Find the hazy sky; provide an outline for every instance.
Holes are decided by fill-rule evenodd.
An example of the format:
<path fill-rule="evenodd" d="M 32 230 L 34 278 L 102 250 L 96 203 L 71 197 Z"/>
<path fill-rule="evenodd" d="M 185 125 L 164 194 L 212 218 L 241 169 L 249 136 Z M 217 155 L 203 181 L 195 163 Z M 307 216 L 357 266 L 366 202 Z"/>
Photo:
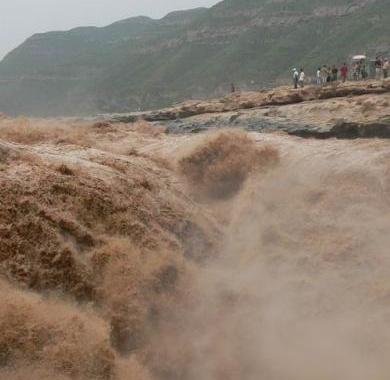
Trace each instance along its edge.
<path fill-rule="evenodd" d="M 218 2 L 218 0 L 0 0 L 0 58 L 34 33 L 55 30 L 64 30 L 79 26 L 93 25 L 102 26 L 131 16 L 144 15 L 158 18 L 173 10 L 186 9 L 203 6 L 210 6 Z"/>

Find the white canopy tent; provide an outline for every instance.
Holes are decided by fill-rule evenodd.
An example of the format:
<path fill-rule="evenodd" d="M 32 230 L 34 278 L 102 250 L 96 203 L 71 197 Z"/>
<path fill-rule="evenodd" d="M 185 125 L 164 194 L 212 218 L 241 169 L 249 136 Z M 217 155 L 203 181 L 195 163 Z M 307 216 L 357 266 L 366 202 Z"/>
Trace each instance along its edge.
<path fill-rule="evenodd" d="M 356 55 L 352 57 L 352 60 L 355 61 L 365 60 L 367 59 L 366 55 Z"/>

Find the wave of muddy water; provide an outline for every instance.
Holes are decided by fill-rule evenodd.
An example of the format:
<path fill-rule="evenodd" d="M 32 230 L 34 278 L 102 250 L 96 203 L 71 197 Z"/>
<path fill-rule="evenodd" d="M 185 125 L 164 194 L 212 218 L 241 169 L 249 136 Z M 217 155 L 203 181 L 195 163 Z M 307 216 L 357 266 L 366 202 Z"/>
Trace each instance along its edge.
<path fill-rule="evenodd" d="M 267 175 L 253 175 L 236 198 L 222 205 L 211 205 L 228 220 L 221 255 L 198 272 L 192 308 L 179 312 L 178 319 L 164 337 L 173 351 L 185 351 L 190 347 L 191 355 L 184 378 L 195 379 L 335 379 L 384 379 L 389 370 L 388 360 L 390 337 L 387 331 L 389 320 L 389 234 L 390 220 L 389 216 L 390 186 L 389 143 L 381 140 L 352 141 L 307 141 L 280 135 L 251 133 L 259 144 L 267 142 L 281 151 L 281 164 Z M 170 350 L 164 355 L 176 357 Z M 174 332 L 181 331 L 179 340 Z"/>
<path fill-rule="evenodd" d="M 161 182 L 156 179 L 155 186 L 165 186 L 164 193 L 181 194 L 179 198 L 170 195 L 169 212 L 181 211 L 191 220 L 197 215 L 208 215 L 196 221 L 212 224 L 209 218 L 216 220 L 220 232 L 218 249 L 205 260 L 186 259 L 179 265 L 180 258 L 165 256 L 182 273 L 179 293 L 155 289 L 147 294 L 159 320 L 142 324 L 144 343 L 124 350 L 112 343 L 112 325 L 107 307 L 117 307 L 115 293 L 140 301 L 134 294 L 150 287 L 151 272 L 165 266 L 154 262 L 145 268 L 141 265 L 143 259 L 122 241 L 109 243 L 123 260 L 113 264 L 107 277 L 101 279 L 105 285 L 99 297 L 77 303 L 68 293 L 58 292 L 48 295 L 40 290 L 31 292 L 13 279 L 6 279 L 2 284 L 3 305 L 0 309 L 0 325 L 1 379 L 151 379 L 210 380 L 243 379 L 247 380 L 386 379 L 389 373 L 390 335 L 390 280 L 390 212 L 390 143 L 382 140 L 327 141 L 305 140 L 280 134 L 249 133 L 258 145 L 269 144 L 280 152 L 280 163 L 265 174 L 253 172 L 236 195 L 224 200 L 196 199 L 196 188 L 189 187 L 174 169 L 161 169 L 156 178 L 167 178 Z M 184 156 L 204 139 L 206 135 L 182 136 L 131 134 L 121 129 L 121 139 L 112 138 L 111 144 L 116 145 L 114 170 L 122 170 L 121 179 L 129 175 L 115 160 L 124 161 L 117 149 L 131 142 L 138 153 L 150 158 L 136 158 L 136 164 L 140 171 L 144 165 L 151 172 L 150 156 L 172 163 Z M 67 166 L 77 154 L 89 162 L 92 154 L 104 166 L 100 153 L 83 149 L 83 153 L 67 147 L 55 152 L 49 145 L 30 147 L 46 159 L 53 154 L 67 157 Z M 127 322 L 137 324 L 142 315 L 130 307 Z M 1 169 L 8 173 L 27 169 L 24 163 Z M 110 187 L 109 198 L 127 190 L 123 187 Z M 129 278 L 143 285 L 129 292 Z M 91 229 L 105 240 L 108 231 Z M 102 166 L 92 168 L 92 177 L 97 176 Z M 104 191 L 105 176 L 101 176 L 98 182 Z M 159 236 L 156 228 L 145 232 Z M 173 205 L 180 198 L 180 208 Z M 162 202 L 160 195 L 153 202 Z M 126 258 L 131 250 L 132 260 Z"/>

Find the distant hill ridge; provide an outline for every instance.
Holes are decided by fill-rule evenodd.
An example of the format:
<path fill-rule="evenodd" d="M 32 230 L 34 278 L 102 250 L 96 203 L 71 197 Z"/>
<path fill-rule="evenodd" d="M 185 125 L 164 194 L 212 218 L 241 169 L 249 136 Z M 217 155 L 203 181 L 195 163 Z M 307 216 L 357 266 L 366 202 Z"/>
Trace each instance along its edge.
<path fill-rule="evenodd" d="M 309 74 L 321 63 L 339 63 L 351 54 L 363 52 L 373 55 L 390 53 L 390 0 L 224 0 L 213 7 L 173 12 L 158 21 L 144 16 L 120 21 L 103 28 L 83 27 L 64 32 L 52 32 L 34 35 L 5 57 L 0 64 L 0 111 L 12 114 L 47 116 L 121 112 L 163 107 L 184 99 L 220 95 L 229 90 L 231 82 L 244 89 L 259 88 L 288 80 L 292 66 L 303 66 Z"/>

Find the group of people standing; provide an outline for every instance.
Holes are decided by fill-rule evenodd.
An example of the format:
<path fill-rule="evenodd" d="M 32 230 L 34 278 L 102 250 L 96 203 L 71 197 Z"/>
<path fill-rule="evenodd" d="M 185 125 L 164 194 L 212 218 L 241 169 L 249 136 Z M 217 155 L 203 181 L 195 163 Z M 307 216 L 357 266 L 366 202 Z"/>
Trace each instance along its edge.
<path fill-rule="evenodd" d="M 355 80 L 363 80 L 367 79 L 368 75 L 368 73 L 365 61 L 364 60 L 360 60 L 353 63 L 352 68 L 352 78 Z"/>
<path fill-rule="evenodd" d="M 295 67 L 293 70 L 293 76 L 294 88 L 297 89 L 298 87 L 298 86 L 302 88 L 304 87 L 305 79 L 305 73 L 303 69 L 301 68 L 299 72 Z"/>
<path fill-rule="evenodd" d="M 347 80 L 349 71 L 348 65 L 345 63 L 339 68 L 335 65 L 332 66 L 332 67 L 325 65 L 322 66 L 317 69 L 316 78 L 316 83 L 319 85 L 325 85 L 330 82 L 334 82 L 339 80 L 340 79 L 344 82 Z"/>
<path fill-rule="evenodd" d="M 377 56 L 374 63 L 375 69 L 375 79 L 379 80 L 388 78 L 390 73 L 390 63 L 388 59 L 384 59 Z M 352 76 L 354 80 L 367 79 L 368 73 L 365 60 L 361 60 L 353 63 L 352 68 Z"/>
<path fill-rule="evenodd" d="M 390 71 L 390 63 L 388 59 L 383 59 L 379 57 L 376 57 L 375 64 L 375 71 L 376 79 L 378 79 L 378 80 L 382 78 L 386 79 L 389 77 Z"/>
<path fill-rule="evenodd" d="M 340 75 L 340 78 L 344 83 L 347 79 L 349 70 L 347 65 L 345 62 L 340 69 L 334 65 L 331 67 L 324 65 L 318 68 L 316 75 L 316 83 L 319 85 L 325 85 L 330 82 L 338 81 Z M 302 68 L 298 71 L 295 67 L 293 70 L 293 78 L 294 88 L 296 89 L 299 87 L 303 88 L 305 83 L 305 73 Z"/>
<path fill-rule="evenodd" d="M 316 76 L 316 84 L 323 86 L 331 82 L 335 82 L 341 80 L 342 82 L 346 82 L 350 73 L 350 69 L 345 62 L 340 68 L 334 65 L 332 67 L 325 65 L 317 69 Z M 390 76 L 390 63 L 388 59 L 382 59 L 377 57 L 375 61 L 375 71 L 376 79 L 379 80 L 383 78 L 385 79 Z M 368 72 L 365 60 L 354 62 L 351 68 L 352 72 L 352 76 L 353 80 L 368 79 Z M 293 72 L 293 78 L 294 88 L 304 87 L 305 81 L 305 73 L 303 69 L 298 70 L 294 67 Z"/>

